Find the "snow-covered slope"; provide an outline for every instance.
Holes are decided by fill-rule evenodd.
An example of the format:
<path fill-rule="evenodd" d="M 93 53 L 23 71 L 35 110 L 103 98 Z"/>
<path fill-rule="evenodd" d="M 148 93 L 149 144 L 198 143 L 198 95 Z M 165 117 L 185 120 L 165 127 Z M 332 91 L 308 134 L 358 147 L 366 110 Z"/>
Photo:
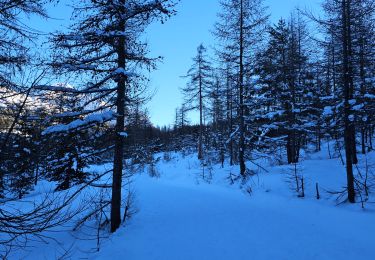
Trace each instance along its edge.
<path fill-rule="evenodd" d="M 166 162 L 161 158 L 155 167 L 161 178 L 150 178 L 146 171 L 135 176 L 132 186 L 136 194 L 136 206 L 139 211 L 125 226 L 107 239 L 102 239 L 99 252 L 95 253 L 96 241 L 75 239 L 83 234 L 63 232 L 55 236 L 63 243 L 59 246 L 39 244 L 24 256 L 28 259 L 53 259 L 64 253 L 63 248 L 69 251 L 64 258 L 71 259 L 115 259 L 144 260 L 244 259 L 317 259 L 321 260 L 342 259 L 370 260 L 375 259 L 374 237 L 375 231 L 375 213 L 373 204 L 367 204 L 366 209 L 362 210 L 360 204 L 353 205 L 343 204 L 336 206 L 335 198 L 324 190 L 341 190 L 345 185 L 345 169 L 339 159 L 328 160 L 325 151 L 317 154 L 307 155 L 299 168 L 306 180 L 306 198 L 298 198 L 286 181 L 290 166 L 280 166 L 266 167 L 269 172 L 261 172 L 245 184 L 238 183 L 230 185 L 227 179 L 229 172 L 237 173 L 237 167 L 214 165 L 212 169 L 206 168 L 205 174 L 213 173 L 212 180 L 208 183 L 202 179 L 202 169 L 195 155 L 183 156 L 178 153 L 172 154 L 173 160 Z M 316 200 L 315 185 L 318 181 L 322 199 Z M 375 161 L 375 153 L 367 155 L 370 163 Z M 96 171 L 101 170 L 109 166 L 95 166 Z"/>
<path fill-rule="evenodd" d="M 254 179 L 252 196 L 234 187 L 229 187 L 219 181 L 213 184 L 197 181 L 199 170 L 194 156 L 183 159 L 179 158 L 175 162 L 168 165 L 160 165 L 161 179 L 151 179 L 140 175 L 136 179 L 139 212 L 128 226 L 119 231 L 112 239 L 104 244 L 102 250 L 92 259 L 157 259 L 161 260 L 194 259 L 336 259 L 375 259 L 374 237 L 375 231 L 375 212 L 369 209 L 361 210 L 359 206 L 335 206 L 331 196 L 322 192 L 323 199 L 319 201 L 315 199 L 315 181 L 319 181 L 324 187 L 334 189 L 345 183 L 344 169 L 338 160 L 308 160 L 303 163 L 308 181 L 306 192 L 307 198 L 299 199 L 290 190 L 285 180 L 285 173 L 288 167 L 273 167 L 270 173 L 259 177 Z M 215 180 L 221 179 L 230 169 L 222 169 L 214 167 Z"/>

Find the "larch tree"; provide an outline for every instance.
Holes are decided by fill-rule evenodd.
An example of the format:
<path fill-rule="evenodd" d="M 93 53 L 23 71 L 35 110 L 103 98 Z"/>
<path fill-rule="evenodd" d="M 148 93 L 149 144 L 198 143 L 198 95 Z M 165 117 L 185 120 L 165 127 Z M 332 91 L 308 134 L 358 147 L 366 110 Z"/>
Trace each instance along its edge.
<path fill-rule="evenodd" d="M 151 1 L 131 0 L 118 0 L 114 1 L 98 0 L 87 0 L 79 3 L 74 10 L 75 23 L 70 28 L 70 32 L 57 34 L 52 40 L 60 51 L 56 52 L 53 66 L 63 72 L 75 73 L 81 76 L 83 84 L 78 92 L 89 94 L 88 104 L 100 101 L 98 106 L 85 113 L 86 115 L 95 112 L 101 112 L 115 109 L 115 135 L 111 208 L 111 232 L 115 232 L 121 224 L 121 195 L 123 170 L 124 144 L 124 139 L 126 135 L 124 128 L 126 113 L 126 107 L 131 101 L 131 93 L 136 92 L 135 87 L 142 78 L 139 74 L 146 68 L 150 69 L 154 68 L 157 59 L 147 57 L 147 44 L 141 41 L 141 35 L 149 24 L 155 20 L 159 20 L 163 22 L 174 13 L 173 9 L 175 2 L 168 0 L 155 0 Z"/>
<path fill-rule="evenodd" d="M 218 15 L 219 21 L 215 24 L 214 34 L 217 38 L 222 50 L 222 54 L 228 62 L 232 63 L 236 72 L 236 81 L 238 97 L 237 108 L 238 112 L 237 117 L 238 128 L 235 132 L 239 135 L 239 145 L 238 156 L 240 167 L 240 175 L 246 176 L 245 152 L 246 148 L 246 132 L 245 117 L 246 103 L 248 102 L 251 86 L 247 83 L 251 82 L 250 78 L 253 70 L 252 60 L 255 56 L 255 50 L 262 38 L 260 33 L 264 30 L 268 17 L 265 13 L 266 10 L 263 4 L 263 0 L 224 0 L 220 2 L 221 7 L 221 11 Z"/>
<path fill-rule="evenodd" d="M 203 141 L 204 123 L 203 121 L 206 98 L 208 97 L 210 88 L 212 83 L 212 68 L 210 63 L 207 57 L 207 50 L 202 44 L 197 47 L 197 55 L 193 59 L 193 63 L 192 67 L 188 71 L 186 76 L 189 80 L 186 86 L 182 90 L 185 97 L 185 107 L 190 110 L 195 109 L 199 109 L 199 130 L 198 153 L 198 159 L 203 159 Z"/>
<path fill-rule="evenodd" d="M 355 127 L 351 118 L 351 107 L 350 102 L 353 98 L 354 91 L 353 86 L 353 73 L 351 65 L 352 59 L 352 40 L 351 36 L 352 30 L 351 15 L 351 9 L 350 0 L 342 0 L 341 7 L 341 19 L 342 23 L 341 25 L 342 33 L 341 37 L 342 49 L 342 63 L 343 69 L 342 73 L 344 101 L 344 137 L 346 160 L 347 181 L 348 197 L 349 202 L 354 203 L 355 201 L 355 192 L 353 171 L 354 155 L 356 152 L 356 150 L 352 148 L 355 147 Z"/>
<path fill-rule="evenodd" d="M 362 135 L 362 150 L 364 150 L 364 130 L 367 125 L 371 127 L 371 116 L 367 116 L 371 109 L 373 101 L 372 93 L 373 89 L 372 63 L 370 58 L 373 54 L 374 49 L 371 43 L 368 41 L 373 29 L 375 4 L 374 0 L 362 0 L 358 1 L 348 0 L 326 0 L 323 4 L 323 8 L 326 16 L 324 20 L 313 18 L 324 28 L 328 40 L 326 44 L 328 47 L 326 51 L 327 61 L 329 61 L 328 72 L 325 73 L 331 79 L 327 81 L 327 88 L 330 93 L 330 104 L 325 107 L 326 114 L 331 115 L 331 124 L 337 128 L 336 132 L 336 138 L 342 137 L 344 141 L 346 173 L 347 173 L 347 183 L 348 201 L 354 204 L 356 197 L 356 182 L 353 170 L 353 164 L 358 164 L 357 151 L 357 133 L 359 128 Z M 369 133 L 370 141 L 373 134 Z"/>
<path fill-rule="evenodd" d="M 259 76 L 258 83 L 259 85 L 256 91 L 257 109 L 254 116 L 258 122 L 261 130 L 259 135 L 262 140 L 266 136 L 278 142 L 283 141 L 286 148 L 288 163 L 297 163 L 299 159 L 299 155 L 302 144 L 302 140 L 306 135 L 308 129 L 314 122 L 309 105 L 311 89 L 309 82 L 310 74 L 308 70 L 308 57 L 305 50 L 306 44 L 302 37 L 303 25 L 292 18 L 288 23 L 282 19 L 274 26 L 269 29 L 269 42 L 264 52 L 258 56 L 258 61 L 257 72 Z"/>
<path fill-rule="evenodd" d="M 375 22 L 375 1 L 369 0 L 360 0 L 352 2 L 352 6 L 354 17 L 352 18 L 353 24 L 352 34 L 353 40 L 352 46 L 354 87 L 355 89 L 354 98 L 356 102 L 353 106 L 353 113 L 355 114 L 356 128 L 360 135 L 361 153 L 365 154 L 367 150 L 371 150 L 372 129 L 374 124 L 373 114 L 374 108 L 374 99 L 373 95 L 375 82 L 374 68 L 375 50 L 374 26 Z"/>

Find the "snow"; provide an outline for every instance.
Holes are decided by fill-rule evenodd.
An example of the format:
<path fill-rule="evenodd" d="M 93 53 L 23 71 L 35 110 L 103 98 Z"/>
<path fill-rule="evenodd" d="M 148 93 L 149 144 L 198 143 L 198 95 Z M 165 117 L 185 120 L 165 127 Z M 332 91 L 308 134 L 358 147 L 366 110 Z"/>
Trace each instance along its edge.
<path fill-rule="evenodd" d="M 121 75 L 129 77 L 131 76 L 135 76 L 136 74 L 133 72 L 127 71 L 123 68 L 119 68 L 115 69 L 112 73 L 114 75 Z"/>
<path fill-rule="evenodd" d="M 57 84 L 49 85 L 38 85 L 34 87 L 34 89 L 39 90 L 46 91 L 63 92 L 77 92 L 77 90 L 71 85 L 67 83 L 55 83 Z"/>
<path fill-rule="evenodd" d="M 129 136 L 128 135 L 126 132 L 120 132 L 119 134 L 120 136 L 125 138 Z"/>
<path fill-rule="evenodd" d="M 119 37 L 123 36 L 124 37 L 129 36 L 130 33 L 126 31 L 120 31 L 116 30 L 110 31 L 96 30 L 92 33 L 98 36 L 105 37 Z"/>
<path fill-rule="evenodd" d="M 375 95 L 371 94 L 365 94 L 364 97 L 370 99 L 375 99 Z"/>
<path fill-rule="evenodd" d="M 265 115 L 265 118 L 272 119 L 277 116 L 280 116 L 286 111 L 282 110 L 277 110 L 279 111 L 270 112 Z"/>
<path fill-rule="evenodd" d="M 321 97 L 320 100 L 325 101 L 329 100 L 333 100 L 335 97 L 332 95 L 330 96 Z"/>
<path fill-rule="evenodd" d="M 352 109 L 354 111 L 359 111 L 363 109 L 365 105 L 363 104 L 358 104 L 360 105 L 353 106 Z"/>
<path fill-rule="evenodd" d="M 2 101 L 0 105 L 0 107 L 4 108 L 8 108 L 15 109 L 15 111 L 18 111 L 14 108 L 17 107 L 25 101 L 25 105 L 29 110 L 33 111 L 46 106 L 46 103 L 44 102 L 38 97 L 30 95 L 27 98 L 27 92 L 28 90 L 26 89 L 22 92 L 17 92 L 0 86 L 0 98 Z"/>
<path fill-rule="evenodd" d="M 334 115 L 333 114 L 333 110 L 331 106 L 327 106 L 324 108 L 323 115 L 324 116 Z"/>
<path fill-rule="evenodd" d="M 110 111 L 106 111 L 108 112 L 92 114 L 87 116 L 84 119 L 80 120 L 82 119 L 75 120 L 68 124 L 62 124 L 49 127 L 41 133 L 43 134 L 41 135 L 49 135 L 47 134 L 66 132 L 74 130 L 84 126 L 90 125 L 92 124 L 103 123 L 110 120 L 114 118 L 114 112 Z"/>
<path fill-rule="evenodd" d="M 338 207 L 330 205 L 326 200 L 318 201 L 314 199 L 313 190 L 316 180 L 324 187 L 329 187 L 337 179 L 342 185 L 346 179 L 341 166 L 338 160 L 328 160 L 322 161 L 313 160 L 304 162 L 304 168 L 309 169 L 306 173 L 311 184 L 308 190 L 309 197 L 304 200 L 296 198 L 284 187 L 285 183 L 282 173 L 285 167 L 275 167 L 269 175 L 263 177 L 252 197 L 233 187 L 225 187 L 216 183 L 212 185 L 187 179 L 184 175 L 188 167 L 194 165 L 195 160 L 191 157 L 187 159 L 178 159 L 180 163 L 163 170 L 169 173 L 167 179 L 156 180 L 140 177 L 135 181 L 138 188 L 140 213 L 136 216 L 129 226 L 123 229 L 112 238 L 93 259 L 218 259 L 359 259 L 373 259 L 375 251 L 370 238 L 375 230 L 375 226 L 373 222 L 374 212 L 361 212 L 348 206 Z M 229 168 L 222 170 L 215 166 L 215 174 L 224 174 Z M 189 171 L 195 177 L 197 169 Z"/>
<path fill-rule="evenodd" d="M 212 179 L 203 180 L 201 164 L 196 158 L 196 154 L 184 156 L 180 153 L 171 153 L 172 160 L 164 162 L 162 153 L 157 155 L 156 169 L 160 174 L 160 178 L 152 178 L 147 175 L 147 171 L 141 171 L 134 176 L 132 185 L 136 195 L 136 207 L 139 211 L 118 232 L 106 239 L 102 240 L 99 252 L 95 252 L 96 240 L 76 239 L 83 234 L 64 232 L 56 234 L 66 249 L 72 248 L 68 255 L 73 259 L 111 259 L 180 260 L 203 259 L 207 260 L 228 259 L 244 260 L 249 259 L 317 259 L 321 260 L 340 259 L 357 259 L 370 260 L 374 259 L 375 251 L 372 238 L 375 233 L 375 209 L 371 203 L 363 211 L 359 204 L 353 205 L 344 204 L 337 206 L 334 198 L 325 190 L 341 190 L 346 181 L 345 168 L 338 158 L 328 160 L 327 143 L 319 153 L 302 152 L 303 160 L 298 168 L 303 174 L 306 181 L 306 199 L 298 198 L 286 183 L 291 166 L 274 166 L 264 159 L 259 162 L 270 172 L 261 172 L 246 184 L 237 183 L 233 185 L 228 184 L 228 173 L 238 174 L 238 167 L 214 165 L 205 168 L 206 177 L 212 175 Z M 27 256 L 31 259 L 47 259 L 56 258 L 64 252 L 53 243 L 48 245 L 40 244 L 29 250 Z M 93 171 L 104 172 L 110 165 L 92 166 Z M 315 198 L 315 183 L 319 183 L 321 200 Z M 375 163 L 375 153 L 367 156 L 370 163 Z M 364 157 L 360 155 L 360 161 L 365 161 Z M 15 259 L 22 258 L 20 254 Z"/>

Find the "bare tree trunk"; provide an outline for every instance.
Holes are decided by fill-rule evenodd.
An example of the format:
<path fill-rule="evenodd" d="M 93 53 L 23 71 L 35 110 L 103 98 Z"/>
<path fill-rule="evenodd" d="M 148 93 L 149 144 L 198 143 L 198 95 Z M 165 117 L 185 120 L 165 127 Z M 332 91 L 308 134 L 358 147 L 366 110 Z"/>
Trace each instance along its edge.
<path fill-rule="evenodd" d="M 345 123 L 344 135 L 346 158 L 347 186 L 348 196 L 348 201 L 355 204 L 354 174 L 353 176 L 353 153 L 352 134 L 353 134 L 351 126 L 352 123 L 349 118 L 350 114 L 350 102 L 349 104 L 350 96 L 350 80 L 349 55 L 349 46 L 348 42 L 350 41 L 349 34 L 350 23 L 348 10 L 350 9 L 349 2 L 351 0 L 342 0 L 342 15 L 343 39 L 342 37 L 343 45 L 343 64 L 344 70 L 343 74 L 344 84 L 344 98 L 345 96 L 344 105 L 344 125 Z"/>
<path fill-rule="evenodd" d="M 368 152 L 372 151 L 373 149 L 373 144 L 372 140 L 373 136 L 373 126 L 370 125 L 368 128 L 368 133 L 369 143 Z"/>
<path fill-rule="evenodd" d="M 231 136 L 233 128 L 233 116 L 232 111 L 233 107 L 232 96 L 232 91 L 230 83 L 230 78 L 229 67 L 227 67 L 226 91 L 227 99 L 227 119 L 229 123 L 229 132 L 230 136 L 229 139 L 229 143 L 230 163 L 231 167 L 233 164 L 233 147 L 232 136 Z"/>
<path fill-rule="evenodd" d="M 199 161 L 203 159 L 203 144 L 202 146 L 203 138 L 203 104 L 202 85 L 202 79 L 200 75 L 199 80 L 199 103 L 200 119 L 199 138 L 198 157 Z"/>
<path fill-rule="evenodd" d="M 362 127 L 361 134 L 361 142 L 362 154 L 366 154 L 366 140 L 365 142 L 366 136 L 365 138 L 366 132 L 366 128 L 364 127 Z"/>
<path fill-rule="evenodd" d="M 350 8 L 351 4 L 351 0 L 347 0 L 346 7 L 347 27 L 347 44 L 348 60 L 347 58 L 348 64 L 348 71 L 349 89 L 349 100 L 353 99 L 354 95 L 353 69 L 353 64 L 352 58 L 353 54 L 352 47 L 352 42 L 351 21 L 351 10 Z M 352 155 L 351 153 L 353 164 L 357 164 L 358 162 L 357 154 L 356 141 L 356 127 L 354 122 L 351 122 L 349 127 L 350 127 L 351 140 L 352 150 Z"/>
<path fill-rule="evenodd" d="M 4 188 L 5 190 L 4 183 L 4 178 L 3 173 L 0 172 L 0 199 L 3 199 L 4 197 Z"/>
<path fill-rule="evenodd" d="M 291 164 L 292 162 L 292 156 L 291 141 L 290 135 L 288 135 L 287 138 L 286 151 L 287 149 L 287 158 L 288 164 Z"/>
<path fill-rule="evenodd" d="M 360 70 L 361 86 L 360 91 L 362 96 L 364 96 L 366 91 L 366 83 L 365 64 L 365 51 L 364 40 L 363 35 L 361 35 L 360 40 Z M 363 124 L 361 128 L 361 144 L 362 154 L 366 154 L 366 128 L 365 124 L 361 123 Z"/>
<path fill-rule="evenodd" d="M 317 132 L 317 151 L 321 151 L 321 129 L 320 125 L 318 125 Z"/>
<path fill-rule="evenodd" d="M 116 124 L 114 160 L 113 169 L 112 193 L 111 208 L 111 233 L 115 232 L 119 227 L 121 223 L 121 200 L 122 178 L 123 166 L 124 144 L 124 140 L 122 134 L 124 132 L 125 114 L 125 97 L 126 79 L 125 75 L 119 75 L 117 85 L 117 99 L 116 103 L 117 109 L 117 117 Z M 117 51 L 118 57 L 118 67 L 124 69 L 126 66 L 125 61 L 126 57 L 125 40 L 123 37 L 120 37 Z M 120 31 L 125 31 L 125 24 L 123 24 L 123 28 L 120 28 Z M 124 4 L 126 2 L 123 0 L 120 1 Z"/>
<path fill-rule="evenodd" d="M 245 148 L 245 136 L 244 107 L 244 67 L 243 63 L 244 49 L 244 34 L 243 29 L 244 23 L 244 19 L 243 0 L 241 0 L 240 5 L 240 37 L 239 41 L 240 47 L 240 60 L 239 83 L 239 115 L 240 119 L 239 132 L 240 136 L 239 145 L 239 152 L 240 174 L 245 177 L 246 171 L 246 167 L 244 158 Z"/>
<path fill-rule="evenodd" d="M 352 158 L 353 164 L 358 164 L 357 150 L 356 145 L 356 133 L 355 126 L 354 122 L 351 122 L 350 127 L 351 140 L 352 148 Z"/>

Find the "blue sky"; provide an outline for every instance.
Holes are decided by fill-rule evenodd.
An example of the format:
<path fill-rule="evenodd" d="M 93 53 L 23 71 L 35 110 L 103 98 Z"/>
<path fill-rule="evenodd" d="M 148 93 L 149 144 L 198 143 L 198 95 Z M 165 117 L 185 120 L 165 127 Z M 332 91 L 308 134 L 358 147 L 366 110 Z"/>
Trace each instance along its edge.
<path fill-rule="evenodd" d="M 191 64 L 191 58 L 195 55 L 197 46 L 202 43 L 208 46 L 214 45 L 214 39 L 211 33 L 214 24 L 216 20 L 216 15 L 219 10 L 219 0 L 181 0 L 177 8 L 178 13 L 163 25 L 159 24 L 154 24 L 150 26 L 145 36 L 150 45 L 150 56 L 164 56 L 164 62 L 158 65 L 158 69 L 150 74 L 151 81 L 150 86 L 151 90 L 156 90 L 156 93 L 147 106 L 153 123 L 160 126 L 173 124 L 174 120 L 176 107 L 180 106 L 183 99 L 179 89 L 185 84 L 185 79 L 180 77 L 185 75 Z M 269 12 L 271 15 L 271 21 L 275 23 L 281 17 L 288 17 L 291 10 L 296 7 L 306 8 L 317 11 L 321 0 L 265 0 L 265 4 L 269 7 Z M 32 25 L 42 31 L 49 32 L 59 29 L 63 29 L 69 22 L 71 8 L 65 7 L 66 3 L 72 3 L 72 1 L 64 0 L 57 6 L 50 5 L 49 10 L 50 16 L 56 19 L 47 21 L 34 21 Z M 192 121 L 195 121 L 196 116 L 193 112 L 191 115 Z"/>
<path fill-rule="evenodd" d="M 216 20 L 216 15 L 219 10 L 218 0 L 182 0 L 177 8 L 178 14 L 170 20 L 164 25 L 155 24 L 149 28 L 147 38 L 150 44 L 151 55 L 162 55 L 165 61 L 159 65 L 158 70 L 151 73 L 151 87 L 157 90 L 156 94 L 152 100 L 148 105 L 152 122 L 156 125 L 168 125 L 174 123 L 175 112 L 175 108 L 181 105 L 183 98 L 179 90 L 185 83 L 185 79 L 181 78 L 188 70 L 191 64 L 191 58 L 195 55 L 197 46 L 202 42 L 207 46 L 214 44 L 214 38 L 211 33 L 214 24 Z M 265 0 L 271 14 L 271 22 L 277 22 L 280 17 L 288 17 L 291 10 L 297 6 L 310 9 L 315 10 L 319 7 L 320 0 Z M 198 117 L 192 112 L 190 116 L 193 122 Z"/>

